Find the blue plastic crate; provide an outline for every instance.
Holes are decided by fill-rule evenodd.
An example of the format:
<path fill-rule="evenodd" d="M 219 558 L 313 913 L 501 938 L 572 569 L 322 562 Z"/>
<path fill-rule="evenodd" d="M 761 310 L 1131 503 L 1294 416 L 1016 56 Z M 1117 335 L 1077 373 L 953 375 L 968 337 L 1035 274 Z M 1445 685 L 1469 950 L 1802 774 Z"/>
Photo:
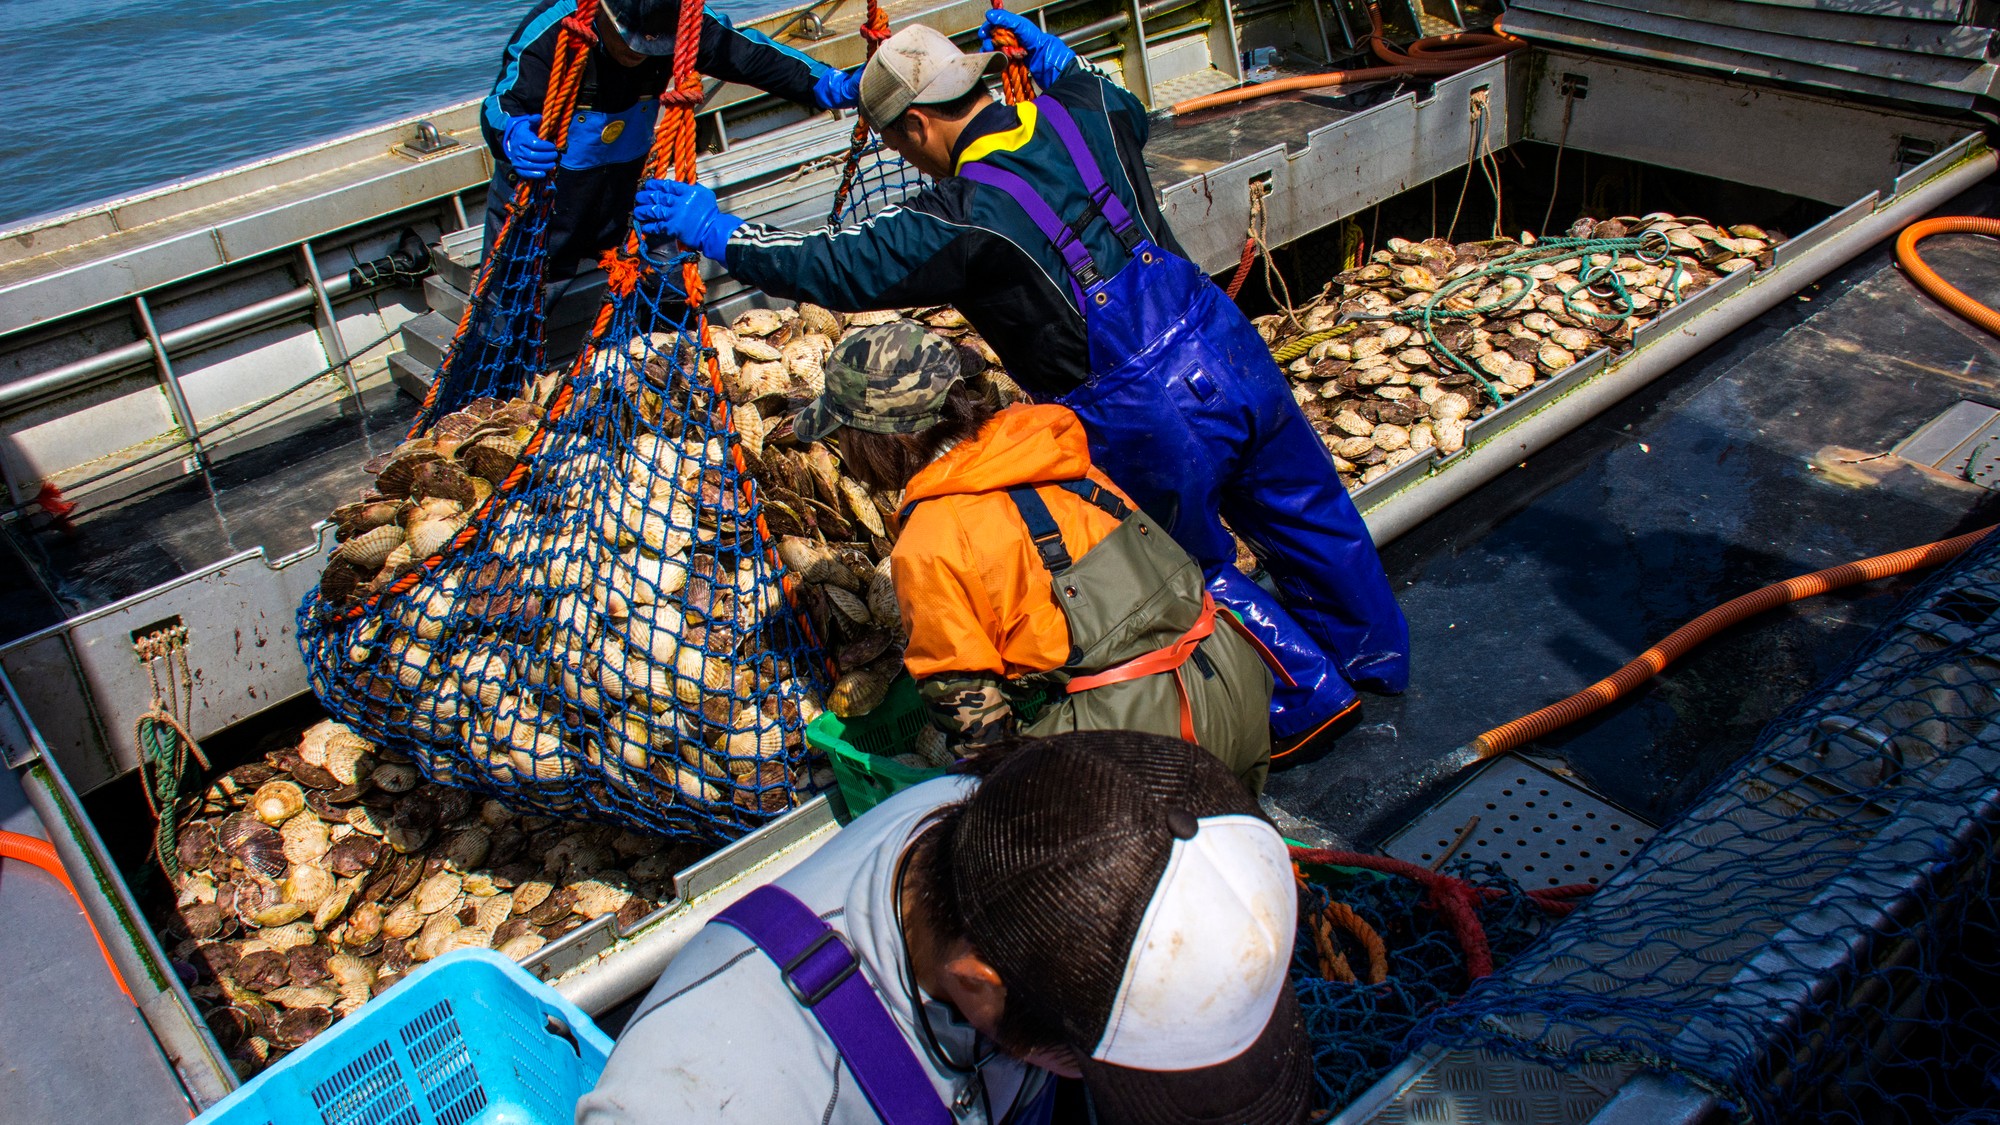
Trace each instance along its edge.
<path fill-rule="evenodd" d="M 560 1125 L 573 1121 L 575 1102 L 595 1084 L 614 1044 L 587 1015 L 504 956 L 488 950 L 462 950 L 429 963 L 209 1109 L 195 1125 L 288 1125 L 297 1121 L 329 1125 Z"/>

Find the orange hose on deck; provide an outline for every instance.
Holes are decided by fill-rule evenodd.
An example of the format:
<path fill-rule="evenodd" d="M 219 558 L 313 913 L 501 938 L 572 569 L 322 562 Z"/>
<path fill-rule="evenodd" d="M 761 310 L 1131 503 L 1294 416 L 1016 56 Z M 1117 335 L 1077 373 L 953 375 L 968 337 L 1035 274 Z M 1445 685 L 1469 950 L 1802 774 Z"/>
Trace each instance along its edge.
<path fill-rule="evenodd" d="M 1970 233 L 2000 237 L 2000 220 L 1966 217 L 1938 217 L 1917 222 L 1902 230 L 1896 244 L 1896 255 L 1899 263 L 1914 283 L 1959 315 L 1991 333 L 2000 336 L 2000 313 L 1975 300 L 1943 279 L 1923 261 L 1917 250 L 1917 243 L 1926 237 L 1947 233 Z"/>
<path fill-rule="evenodd" d="M 1461 766 L 1490 759 L 1586 717 L 1634 690 L 1701 642 L 1725 628 L 1757 614 L 1805 598 L 1849 586 L 1944 563 L 1954 559 L 1995 529 L 1988 527 L 1947 540 L 1853 562 L 1785 580 L 1741 596 L 1710 610 L 1677 630 L 1616 672 L 1568 698 L 1481 734 L 1464 747 L 1465 759 L 1453 764 Z"/>
<path fill-rule="evenodd" d="M 31 836 L 0 830 L 0 858 L 18 859 L 39 867 L 57 879 L 76 901 L 99 946 L 101 954 L 115 981 L 128 1000 L 134 999 L 88 913 L 82 906 L 82 901 L 53 847 L 45 841 Z"/>
<path fill-rule="evenodd" d="M 1386 65 L 1286 78 L 1175 102 L 1169 111 L 1174 116 L 1291 91 L 1357 84 L 1395 78 L 1426 78 L 1443 77 L 1505 55 L 1526 43 L 1499 30 L 1497 22 L 1493 33 L 1465 32 L 1419 39 L 1400 49 L 1383 38 L 1379 12 L 1370 7 L 1372 30 L 1367 40 L 1374 55 Z"/>

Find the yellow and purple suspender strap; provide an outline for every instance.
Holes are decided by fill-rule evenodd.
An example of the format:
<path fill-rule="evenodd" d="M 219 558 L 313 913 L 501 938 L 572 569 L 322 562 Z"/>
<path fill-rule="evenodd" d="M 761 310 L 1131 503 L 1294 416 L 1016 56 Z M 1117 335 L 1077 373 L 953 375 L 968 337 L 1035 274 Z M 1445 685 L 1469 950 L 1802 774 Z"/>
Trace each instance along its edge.
<path fill-rule="evenodd" d="M 1141 239 L 1132 215 L 1104 178 L 1072 117 L 1062 105 L 1045 96 L 1033 101 L 1041 117 L 1049 122 L 1066 151 L 1092 201 L 1092 208 L 1074 224 L 1065 223 L 1032 186 L 1015 173 L 974 160 L 959 172 L 965 178 L 997 188 L 1012 197 L 1063 258 L 1079 309 L 1086 309 L 1084 293 L 1104 279 L 1079 233 L 1100 213 L 1130 251 Z"/>
<path fill-rule="evenodd" d="M 848 940 L 789 892 L 769 884 L 756 889 L 718 914 L 716 920 L 739 930 L 779 966 L 784 983 L 796 1000 L 813 1014 L 856 1079 L 865 1097 L 885 1125 L 952 1125 L 953 1115 L 940 1099 L 925 1070 L 859 966 L 858 958 Z"/>

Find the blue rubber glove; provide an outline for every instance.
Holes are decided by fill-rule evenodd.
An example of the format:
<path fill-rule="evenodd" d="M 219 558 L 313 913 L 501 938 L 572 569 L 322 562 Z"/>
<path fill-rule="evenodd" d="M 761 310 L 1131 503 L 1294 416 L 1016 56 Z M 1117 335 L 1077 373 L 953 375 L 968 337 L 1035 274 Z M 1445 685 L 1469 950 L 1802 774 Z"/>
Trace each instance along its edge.
<path fill-rule="evenodd" d="M 508 162 L 522 179 L 542 180 L 556 168 L 558 151 L 554 144 L 539 137 L 536 131 L 541 121 L 540 115 L 510 117 L 502 136 L 503 153 Z"/>
<path fill-rule="evenodd" d="M 857 103 L 860 84 L 861 67 L 849 72 L 831 68 L 821 75 L 815 83 L 814 92 L 815 100 L 821 109 L 831 109 L 851 107 Z"/>
<path fill-rule="evenodd" d="M 727 241 L 744 220 L 734 215 L 721 212 L 714 192 L 705 186 L 653 178 L 642 185 L 635 198 L 634 223 L 640 234 L 649 239 L 668 236 L 712 259 L 725 262 Z"/>
<path fill-rule="evenodd" d="M 1046 89 L 1061 77 L 1076 60 L 1076 55 L 1060 37 L 1043 30 L 1033 22 L 1017 14 L 1001 9 L 989 9 L 979 32 L 983 49 L 990 52 L 996 49 L 991 34 L 996 28 L 1011 31 L 1028 54 L 1027 63 L 1031 75 L 1038 85 Z"/>

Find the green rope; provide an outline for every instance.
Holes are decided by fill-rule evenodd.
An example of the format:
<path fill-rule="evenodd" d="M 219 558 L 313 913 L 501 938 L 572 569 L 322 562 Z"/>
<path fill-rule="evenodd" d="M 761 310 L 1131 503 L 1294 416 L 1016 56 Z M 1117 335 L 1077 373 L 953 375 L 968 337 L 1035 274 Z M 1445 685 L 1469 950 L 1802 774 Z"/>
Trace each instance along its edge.
<path fill-rule="evenodd" d="M 1538 282 L 1528 271 L 1533 267 L 1576 257 L 1583 261 L 1574 287 L 1561 295 L 1564 308 L 1577 316 L 1616 322 L 1632 314 L 1631 297 L 1614 265 L 1621 254 L 1629 254 L 1648 264 L 1658 264 L 1672 257 L 1672 246 L 1661 231 L 1647 230 L 1635 236 L 1613 239 L 1549 238 L 1489 262 L 1478 269 L 1443 283 L 1419 306 L 1384 314 L 1351 314 L 1351 319 L 1387 320 L 1420 325 L 1428 347 L 1475 380 L 1497 406 L 1506 401 L 1483 373 L 1441 342 L 1437 335 L 1437 321 L 1502 314 L 1522 303 Z M 1497 278 L 1503 289 L 1501 298 L 1466 309 L 1444 308 L 1443 301 L 1466 288 L 1482 288 Z M 1573 300 L 1580 293 L 1616 303 L 1619 312 L 1600 313 L 1577 307 Z M 1674 274 L 1668 286 L 1670 299 L 1677 302 L 1684 265 L 1676 256 Z M 1511 297 L 1505 294 L 1505 280 L 1511 278 L 1520 283 Z"/>
<path fill-rule="evenodd" d="M 174 714 L 175 709 L 192 710 L 192 678 L 186 654 L 187 627 L 176 625 L 144 636 L 134 646 L 147 668 L 154 692 L 152 706 L 134 724 L 144 793 L 156 820 L 154 851 L 157 862 L 171 880 L 177 880 L 181 872 L 177 851 L 179 819 L 184 804 L 180 784 L 190 756 L 205 770 L 210 764 L 185 722 Z M 164 699 L 156 662 L 163 659 L 170 663 Z M 180 672 L 178 683 L 172 671 Z"/>

